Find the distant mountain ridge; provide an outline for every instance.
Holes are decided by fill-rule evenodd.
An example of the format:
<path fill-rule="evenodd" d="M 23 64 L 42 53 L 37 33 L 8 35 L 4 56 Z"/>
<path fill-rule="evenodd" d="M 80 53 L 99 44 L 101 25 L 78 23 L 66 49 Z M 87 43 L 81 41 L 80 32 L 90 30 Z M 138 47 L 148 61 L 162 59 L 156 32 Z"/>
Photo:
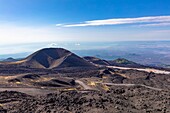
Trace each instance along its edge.
<path fill-rule="evenodd" d="M 16 65 L 23 66 L 31 68 L 41 68 L 50 69 L 60 67 L 60 68 L 67 67 L 93 67 L 95 66 L 91 63 L 90 63 L 84 59 L 69 51 L 65 49 L 61 48 L 44 48 L 46 49 L 42 49 L 32 54 L 25 58 L 25 59 L 14 62 L 7 63 L 10 64 Z"/>
<path fill-rule="evenodd" d="M 141 68 L 146 67 L 146 66 L 136 63 L 132 61 L 130 61 L 126 59 L 122 58 L 119 58 L 114 60 L 108 61 L 110 64 L 110 65 L 115 66 L 128 67 L 137 68 Z"/>
<path fill-rule="evenodd" d="M 142 68 L 146 66 L 144 66 L 136 63 L 123 58 L 119 58 L 115 60 L 111 60 L 109 61 L 101 59 L 96 57 L 88 56 L 82 58 L 75 54 L 65 49 L 61 48 L 45 48 L 35 52 L 27 57 L 23 59 L 17 59 L 9 58 L 0 63 L 1 65 L 5 64 L 10 65 L 21 66 L 31 68 L 51 69 L 56 68 L 75 67 L 96 67 L 96 65 L 105 66 L 116 66 L 125 67 Z"/>
<path fill-rule="evenodd" d="M 95 63 L 93 64 L 104 65 L 109 66 L 110 64 L 108 61 L 104 60 L 101 59 L 96 57 L 86 56 L 87 57 L 82 57 L 85 59 L 90 62 Z"/>
<path fill-rule="evenodd" d="M 96 57 L 86 56 L 87 57 L 83 57 L 88 61 L 98 65 L 109 66 L 115 66 L 126 67 L 130 67 L 139 68 L 146 67 L 142 65 L 134 62 L 133 61 L 129 61 L 129 60 L 123 58 L 119 58 L 114 60 L 107 60 L 109 61 L 101 59 Z"/>
<path fill-rule="evenodd" d="M 6 62 L 10 62 L 17 61 L 17 60 L 11 57 L 8 58 L 1 61 Z"/>

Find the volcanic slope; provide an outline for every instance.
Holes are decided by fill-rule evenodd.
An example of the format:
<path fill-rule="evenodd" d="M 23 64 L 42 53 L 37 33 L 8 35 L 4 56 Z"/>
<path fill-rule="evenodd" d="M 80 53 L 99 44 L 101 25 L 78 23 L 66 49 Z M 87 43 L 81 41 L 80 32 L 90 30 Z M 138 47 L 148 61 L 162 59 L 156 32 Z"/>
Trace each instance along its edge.
<path fill-rule="evenodd" d="M 88 56 L 87 56 L 83 58 L 90 62 L 95 63 L 93 64 L 104 65 L 109 66 L 110 65 L 108 61 L 104 60 L 103 60 L 99 58 Z"/>
<path fill-rule="evenodd" d="M 12 62 L 9 64 L 16 64 L 14 65 L 24 66 L 32 68 L 42 68 L 49 69 L 56 68 L 73 67 L 93 67 L 95 66 L 91 63 L 90 63 L 84 59 L 69 51 L 65 49 L 61 48 L 44 48 L 46 49 L 42 49 L 32 54 L 26 58 L 22 60 L 16 62 Z"/>
<path fill-rule="evenodd" d="M 147 67 L 140 64 L 136 63 L 132 61 L 130 61 L 126 59 L 122 58 L 120 58 L 110 61 L 108 61 L 110 65 L 114 66 L 127 67 L 140 68 L 142 68 Z"/>

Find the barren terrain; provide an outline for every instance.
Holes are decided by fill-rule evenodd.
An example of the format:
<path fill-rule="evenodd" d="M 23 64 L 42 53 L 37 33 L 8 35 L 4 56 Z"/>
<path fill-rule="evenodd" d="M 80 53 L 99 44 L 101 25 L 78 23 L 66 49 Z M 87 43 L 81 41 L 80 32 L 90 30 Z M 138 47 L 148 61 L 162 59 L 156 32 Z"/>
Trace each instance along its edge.
<path fill-rule="evenodd" d="M 74 63 L 73 62 L 74 66 L 63 65 L 62 67 L 46 68 L 34 68 L 29 64 L 30 67 L 23 65 L 15 65 L 8 63 L 0 65 L 0 113 L 66 113 L 123 113 L 142 113 L 146 112 L 155 113 L 170 113 L 170 72 L 165 70 L 150 68 L 128 67 L 124 67 L 108 65 L 105 60 L 104 62 L 98 59 L 102 65 L 97 64 L 78 57 L 78 61 L 80 60 L 86 65 L 79 65 L 79 63 Z M 70 59 L 69 61 L 62 60 L 66 64 L 71 63 Z M 51 63 L 51 61 L 47 61 L 47 64 L 53 65 Z"/>

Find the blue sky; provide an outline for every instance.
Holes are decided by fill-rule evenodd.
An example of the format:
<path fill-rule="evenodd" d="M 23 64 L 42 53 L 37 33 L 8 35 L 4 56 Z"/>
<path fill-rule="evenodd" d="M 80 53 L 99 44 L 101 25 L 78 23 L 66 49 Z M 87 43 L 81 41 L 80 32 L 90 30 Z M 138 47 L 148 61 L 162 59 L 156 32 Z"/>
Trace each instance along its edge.
<path fill-rule="evenodd" d="M 12 44 L 35 43 L 46 42 L 52 43 L 61 42 L 95 42 L 134 41 L 143 41 L 166 40 L 170 40 L 170 0 L 0 0 L 0 46 L 6 46 Z"/>
<path fill-rule="evenodd" d="M 169 7 L 170 1 L 168 0 L 115 0 L 47 0 L 14 0 L 0 0 L 0 6 L 1 20 L 5 20 L 19 22 L 23 23 L 28 22 L 29 24 L 33 23 L 39 25 L 40 23 L 40 25 L 44 24 L 45 25 L 59 23 L 69 23 L 85 21 L 90 20 L 104 19 L 117 18 L 137 17 L 152 16 L 156 16 L 169 15 L 170 9 L 170 5 Z"/>

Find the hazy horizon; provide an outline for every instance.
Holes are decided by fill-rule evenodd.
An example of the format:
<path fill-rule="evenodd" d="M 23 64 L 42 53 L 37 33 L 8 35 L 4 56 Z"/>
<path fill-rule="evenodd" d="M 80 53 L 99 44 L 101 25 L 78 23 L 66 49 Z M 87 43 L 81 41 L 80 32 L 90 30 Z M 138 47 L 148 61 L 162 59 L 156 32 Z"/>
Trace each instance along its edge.
<path fill-rule="evenodd" d="M 147 65 L 166 66 L 170 66 L 170 52 L 169 54 L 170 48 L 170 41 L 118 41 L 116 42 L 64 42 L 42 43 L 24 44 L 18 45 L 0 46 L 0 49 L 1 53 L 0 58 L 2 60 L 10 57 L 17 58 L 24 58 L 38 50 L 42 49 L 43 48 L 63 48 L 67 49 L 76 54 L 83 57 L 84 56 L 92 56 L 107 60 L 113 60 L 119 58 L 125 58 L 132 61 L 142 64 Z"/>
<path fill-rule="evenodd" d="M 167 45 L 168 47 L 167 42 L 169 45 L 170 41 L 170 40 L 165 40 L 167 41 L 121 41 L 103 42 L 72 42 L 74 41 L 66 42 L 67 41 L 59 42 L 44 42 L 30 43 L 16 44 L 0 45 L 0 49 L 1 53 L 0 58 L 4 55 L 9 55 L 23 53 L 32 53 L 38 50 L 45 48 L 63 48 L 67 49 L 71 51 L 78 50 L 93 50 L 104 49 L 113 48 L 113 47 L 118 49 L 123 46 L 127 48 L 131 47 L 138 45 L 139 45 L 138 47 L 146 45 L 149 43 L 150 44 L 154 44 L 149 46 L 153 46 L 151 47 L 156 48 L 158 47 L 160 43 L 164 45 L 160 45 L 160 47 L 165 46 L 166 49 Z M 132 46 L 129 46 L 130 45 Z"/>

